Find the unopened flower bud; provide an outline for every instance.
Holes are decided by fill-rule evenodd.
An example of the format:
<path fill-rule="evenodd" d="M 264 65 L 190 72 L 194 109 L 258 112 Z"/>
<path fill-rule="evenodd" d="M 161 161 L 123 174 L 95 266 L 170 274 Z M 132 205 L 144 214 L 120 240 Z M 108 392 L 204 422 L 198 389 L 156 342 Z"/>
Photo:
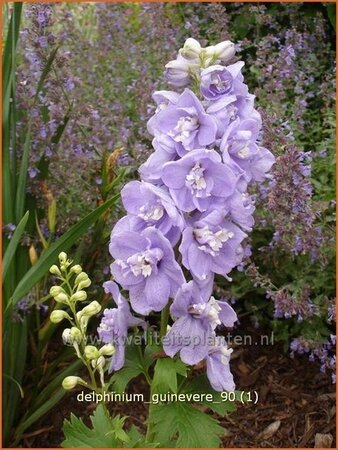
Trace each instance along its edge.
<path fill-rule="evenodd" d="M 189 66 L 188 62 L 183 59 L 178 59 L 169 62 L 165 67 L 166 68 L 165 75 L 166 78 L 169 83 L 174 85 L 180 87 L 184 86 L 188 84 L 190 80 L 189 70 Z"/>
<path fill-rule="evenodd" d="M 60 294 L 59 294 L 54 297 L 55 301 L 65 304 L 68 304 L 69 302 L 69 298 L 67 294 L 61 292 Z"/>
<path fill-rule="evenodd" d="M 71 267 L 70 271 L 71 273 L 80 274 L 82 271 L 82 267 L 79 265 L 75 265 Z"/>
<path fill-rule="evenodd" d="M 72 327 L 70 330 L 70 335 L 74 342 L 80 343 L 82 339 L 82 335 L 81 331 L 77 328 L 76 327 Z"/>
<path fill-rule="evenodd" d="M 89 287 L 91 285 L 91 281 L 88 277 L 86 280 L 80 282 L 77 288 L 78 290 Z"/>
<path fill-rule="evenodd" d="M 97 301 L 93 301 L 88 305 L 85 307 L 84 307 L 82 311 L 80 311 L 82 314 L 83 315 L 91 316 L 96 314 L 100 312 L 101 308 L 101 306 Z"/>
<path fill-rule="evenodd" d="M 234 43 L 230 41 L 224 41 L 215 45 L 215 50 L 218 57 L 221 61 L 226 62 L 230 60 L 235 55 L 236 51 Z"/>
<path fill-rule="evenodd" d="M 66 330 L 65 328 L 62 334 L 62 338 L 63 342 L 65 345 L 70 344 L 71 344 L 70 332 L 70 328 L 66 328 Z"/>
<path fill-rule="evenodd" d="M 74 388 L 77 384 L 86 385 L 88 384 L 81 378 L 76 376 L 69 376 L 65 378 L 62 383 L 62 387 L 66 390 L 70 390 Z"/>
<path fill-rule="evenodd" d="M 61 264 L 65 264 L 67 261 L 67 254 L 65 252 L 61 252 L 58 256 L 60 263 Z"/>
<path fill-rule="evenodd" d="M 88 280 L 89 278 L 87 274 L 88 273 L 82 272 L 80 273 L 79 273 L 75 279 L 74 283 L 76 287 L 80 282 Z"/>
<path fill-rule="evenodd" d="M 50 273 L 57 276 L 61 276 L 61 273 L 59 268 L 57 267 L 59 266 L 53 265 L 52 265 L 49 270 Z"/>
<path fill-rule="evenodd" d="M 52 312 L 50 316 L 50 321 L 53 323 L 59 323 L 64 319 L 66 319 L 71 320 L 71 319 L 68 313 L 62 310 L 56 310 Z"/>
<path fill-rule="evenodd" d="M 82 339 L 82 335 L 81 331 L 77 328 L 75 327 L 70 328 L 72 329 L 67 328 L 63 331 L 62 335 L 62 339 L 64 343 L 69 345 L 69 344 L 73 345 L 75 343 L 80 343 Z"/>
<path fill-rule="evenodd" d="M 87 299 L 87 293 L 85 291 L 81 290 L 73 294 L 70 299 L 71 302 L 83 301 Z"/>
<path fill-rule="evenodd" d="M 94 346 L 89 345 L 85 347 L 84 352 L 86 358 L 90 360 L 97 359 L 100 355 L 98 349 Z"/>
<path fill-rule="evenodd" d="M 214 46 L 210 46 L 206 48 L 206 55 L 213 58 L 218 59 L 224 62 L 227 62 L 231 60 L 231 59 L 235 54 L 235 45 L 230 41 L 224 41 L 220 43 L 219 43 Z"/>
<path fill-rule="evenodd" d="M 188 38 L 185 42 L 184 46 L 183 47 L 179 52 L 182 56 L 183 57 L 188 60 L 197 60 L 201 51 L 201 47 L 200 43 L 196 40 L 192 38 Z"/>
<path fill-rule="evenodd" d="M 107 344 L 100 348 L 99 350 L 99 354 L 105 356 L 112 356 L 115 352 L 115 347 L 111 344 Z"/>
<path fill-rule="evenodd" d="M 64 289 L 62 287 L 58 286 L 53 286 L 51 287 L 49 292 L 52 297 L 54 297 L 61 293 L 64 293 Z"/>
<path fill-rule="evenodd" d="M 91 363 L 93 368 L 96 369 L 96 368 L 100 370 L 101 368 L 101 371 L 104 367 L 106 363 L 105 357 L 101 356 L 97 359 L 92 361 Z"/>

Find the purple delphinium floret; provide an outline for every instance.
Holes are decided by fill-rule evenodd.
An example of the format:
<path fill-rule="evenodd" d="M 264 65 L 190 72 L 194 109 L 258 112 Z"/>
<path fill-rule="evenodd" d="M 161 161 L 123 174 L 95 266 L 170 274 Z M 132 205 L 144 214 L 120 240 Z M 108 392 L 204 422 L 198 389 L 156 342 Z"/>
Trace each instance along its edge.
<path fill-rule="evenodd" d="M 190 270 L 195 277 L 204 280 L 211 272 L 226 275 L 239 263 L 238 253 L 238 249 L 246 234 L 235 225 L 224 218 L 224 212 L 221 210 L 214 210 L 198 216 L 191 226 L 187 226 L 183 232 L 182 238 L 182 242 L 179 248 L 182 258 L 183 265 Z"/>
<path fill-rule="evenodd" d="M 225 95 L 237 95 L 246 96 L 248 92 L 248 88 L 243 82 L 243 76 L 240 71 L 244 64 L 242 60 L 232 65 L 226 67 L 219 65 L 214 65 L 202 70 L 201 75 L 200 90 L 202 95 L 208 100 L 216 100 Z"/>
<path fill-rule="evenodd" d="M 163 347 L 166 354 L 172 357 L 180 351 L 181 360 L 187 364 L 194 365 L 201 361 L 207 356 L 208 350 L 208 346 L 213 335 L 216 327 L 221 324 L 231 327 L 237 319 L 236 314 L 228 303 L 218 301 L 213 297 L 207 300 L 199 295 L 192 281 L 182 286 L 178 292 L 173 303 L 170 308 L 170 312 L 177 319 L 165 337 Z"/>
<path fill-rule="evenodd" d="M 170 193 L 176 204 L 183 211 L 190 212 L 196 209 L 203 211 L 207 210 L 210 206 L 216 202 L 222 202 L 234 192 L 237 183 L 237 179 L 230 167 L 222 163 L 220 156 L 216 151 L 204 149 L 196 149 L 183 156 L 180 160 L 168 163 L 163 167 L 162 179 L 164 183 L 169 189 Z"/>
<path fill-rule="evenodd" d="M 174 253 L 170 242 L 165 238 L 161 232 L 153 227 L 150 227 L 139 233 L 131 231 L 127 231 L 119 233 L 112 233 L 109 249 L 111 254 L 115 260 L 111 267 L 111 271 L 116 281 L 125 289 L 129 290 L 130 300 L 132 306 L 135 311 L 141 314 L 146 315 L 153 311 L 161 311 L 165 306 L 170 298 L 174 297 L 177 291 L 184 281 L 184 277 L 181 269 L 174 257 Z"/>
<path fill-rule="evenodd" d="M 111 294 L 118 308 L 105 309 L 101 322 L 97 330 L 100 340 L 106 344 L 113 344 L 115 348 L 115 352 L 111 359 L 111 360 L 108 372 L 116 371 L 122 368 L 124 364 L 126 339 L 128 334 L 128 328 L 142 326 L 145 330 L 146 326 L 145 321 L 136 317 L 131 314 L 129 304 L 126 299 L 122 296 L 116 283 L 112 281 L 109 281 L 104 283 L 105 292 Z"/>
<path fill-rule="evenodd" d="M 122 218 L 116 225 L 114 229 L 114 233 L 124 231 L 132 231 L 139 232 L 148 227 L 153 226 L 161 231 L 164 236 L 167 237 L 173 246 L 177 243 L 184 225 L 184 220 L 167 191 L 163 188 L 158 187 L 146 182 L 132 181 L 127 184 L 122 190 L 121 195 L 123 203 L 128 215 Z"/>
<path fill-rule="evenodd" d="M 215 140 L 217 128 L 216 122 L 214 118 L 206 113 L 202 104 L 193 92 L 189 89 L 185 89 L 178 99 L 176 103 L 170 104 L 151 118 L 148 123 L 148 131 L 156 137 L 163 134 L 169 136 L 175 145 L 177 152 L 180 156 L 193 149 L 200 148 L 213 144 Z"/>
<path fill-rule="evenodd" d="M 228 348 L 227 345 L 221 337 L 215 337 L 215 342 L 209 346 L 208 353 L 206 358 L 207 374 L 210 383 L 214 390 L 219 391 L 226 391 L 231 392 L 235 390 L 235 386 L 234 382 L 233 377 L 230 370 L 230 356 L 232 352 L 232 349 Z"/>
<path fill-rule="evenodd" d="M 252 180 L 259 181 L 263 181 L 275 160 L 271 152 L 264 148 L 257 145 L 257 141 L 260 129 L 260 122 L 250 119 L 241 121 L 238 117 L 236 120 L 229 125 L 223 137 L 220 145 L 220 149 L 223 155 L 223 160 L 229 164 L 230 159 L 243 170 L 244 179 L 248 182 Z"/>

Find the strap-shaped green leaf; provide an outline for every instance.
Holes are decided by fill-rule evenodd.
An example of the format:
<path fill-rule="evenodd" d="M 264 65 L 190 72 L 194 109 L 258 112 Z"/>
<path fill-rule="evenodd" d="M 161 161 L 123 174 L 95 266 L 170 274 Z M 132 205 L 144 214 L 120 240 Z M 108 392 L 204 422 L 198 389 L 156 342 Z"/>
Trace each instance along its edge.
<path fill-rule="evenodd" d="M 29 214 L 28 210 L 23 217 L 15 230 L 7 248 L 3 257 L 2 270 L 2 278 L 4 283 L 8 270 L 13 259 L 18 245 L 20 241 L 22 235 L 25 229 L 26 224 L 28 220 Z"/>
<path fill-rule="evenodd" d="M 53 244 L 49 248 L 41 257 L 35 265 L 26 273 L 17 286 L 12 297 L 12 303 L 15 304 L 46 274 L 52 264 L 56 262 L 58 255 L 61 251 L 65 251 L 72 247 L 76 242 L 88 229 L 104 212 L 115 204 L 118 199 L 120 194 L 117 194 L 86 216 L 71 228 Z"/>

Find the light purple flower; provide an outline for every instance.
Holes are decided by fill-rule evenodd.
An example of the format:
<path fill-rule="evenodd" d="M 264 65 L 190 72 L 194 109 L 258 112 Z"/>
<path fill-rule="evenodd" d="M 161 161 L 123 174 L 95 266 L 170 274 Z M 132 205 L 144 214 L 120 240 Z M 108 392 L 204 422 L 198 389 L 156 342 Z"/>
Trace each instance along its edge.
<path fill-rule="evenodd" d="M 230 123 L 239 118 L 243 120 L 250 119 L 261 123 L 261 119 L 260 115 L 254 107 L 254 102 L 255 96 L 251 94 L 247 94 L 245 97 L 233 95 L 225 95 L 214 101 L 206 108 L 206 112 L 215 118 L 217 125 L 217 138 L 222 138 Z"/>
<path fill-rule="evenodd" d="M 203 360 L 208 354 L 208 347 L 212 339 L 216 327 L 222 324 L 231 328 L 237 319 L 236 314 L 230 305 L 225 302 L 221 302 L 212 297 L 207 302 L 199 295 L 192 281 L 182 286 L 169 310 L 176 320 L 164 339 L 163 348 L 166 354 L 171 357 L 180 351 L 180 356 L 183 362 L 190 365 L 196 364 Z"/>
<path fill-rule="evenodd" d="M 226 391 L 231 392 L 235 390 L 235 386 L 232 374 L 230 370 L 230 357 L 232 350 L 227 347 L 227 345 L 221 337 L 215 337 L 215 343 L 209 347 L 208 354 L 206 358 L 207 372 L 207 376 L 211 385 L 214 390 L 219 391 Z"/>
<path fill-rule="evenodd" d="M 249 195 L 247 192 L 241 192 L 237 189 L 234 194 L 227 200 L 228 208 L 228 212 L 231 217 L 232 221 L 239 225 L 244 229 L 250 232 L 254 223 L 254 219 L 252 215 L 255 210 L 255 205 L 254 196 Z"/>
<path fill-rule="evenodd" d="M 177 153 L 176 146 L 175 142 L 168 136 L 162 134 L 153 139 L 152 144 L 155 150 L 149 157 L 145 163 L 140 166 L 139 171 L 141 178 L 145 181 L 162 184 L 161 179 L 164 164 L 168 162 L 176 160 L 179 156 Z"/>
<path fill-rule="evenodd" d="M 112 233 L 109 249 L 111 254 L 115 260 L 111 267 L 111 271 L 116 281 L 125 289 L 129 290 L 130 300 L 132 306 L 135 311 L 141 314 L 146 315 L 153 311 L 161 311 L 165 306 L 170 298 L 174 297 L 178 289 L 184 282 L 184 277 L 181 268 L 175 260 L 173 250 L 169 241 L 163 236 L 161 232 L 153 227 L 150 227 L 139 233 L 131 231 L 127 231 L 119 233 Z"/>
<path fill-rule="evenodd" d="M 187 60 L 180 55 L 178 55 L 177 59 L 173 60 L 166 64 L 165 68 L 166 68 L 164 75 L 168 83 L 178 87 L 182 87 L 188 85 L 191 79 L 189 72 L 191 65 Z"/>
<path fill-rule="evenodd" d="M 196 277 L 204 281 L 211 272 L 226 276 L 240 261 L 242 256 L 240 249 L 240 244 L 247 235 L 235 225 L 224 218 L 224 212 L 220 210 L 214 210 L 200 215 L 194 223 L 183 231 L 182 240 L 179 250 L 182 256 L 182 264 Z"/>
<path fill-rule="evenodd" d="M 243 76 L 240 71 L 244 64 L 244 62 L 240 61 L 236 63 L 225 67 L 221 65 L 214 65 L 202 70 L 201 74 L 200 87 L 201 94 L 208 100 L 216 100 L 225 95 L 237 95 L 246 96 L 248 92 L 248 88 L 243 82 Z"/>
<path fill-rule="evenodd" d="M 113 344 L 115 347 L 115 352 L 111 359 L 111 360 L 108 372 L 116 371 L 122 368 L 124 364 L 126 339 L 128 334 L 128 327 L 134 327 L 141 326 L 146 330 L 146 324 L 144 320 L 135 317 L 131 314 L 129 305 L 126 299 L 120 294 L 119 289 L 116 283 L 112 281 L 108 281 L 103 284 L 106 293 L 110 293 L 118 307 L 116 308 L 104 310 L 103 317 L 97 331 L 101 341 L 106 344 Z"/>
<path fill-rule="evenodd" d="M 197 149 L 190 152 L 177 161 L 167 163 L 163 168 L 162 179 L 164 183 L 169 189 L 170 193 L 176 204 L 182 210 L 188 212 L 192 211 L 197 208 L 200 211 L 204 211 L 217 201 L 223 201 L 227 198 L 234 192 L 237 182 L 237 178 L 229 167 L 221 162 L 220 156 L 215 150 Z"/>
<path fill-rule="evenodd" d="M 260 122 L 253 120 L 241 120 L 238 118 L 231 123 L 225 132 L 220 145 L 220 149 L 223 155 L 223 160 L 229 164 L 229 158 L 244 171 L 244 178 L 248 183 L 252 180 L 259 181 L 263 181 L 266 177 L 266 172 L 269 171 L 275 160 L 274 156 L 267 149 L 258 146 L 256 142 L 260 131 Z"/>
<path fill-rule="evenodd" d="M 129 215 L 121 219 L 116 225 L 114 229 L 114 233 L 124 231 L 132 231 L 139 232 L 148 227 L 153 226 L 161 231 L 164 236 L 170 241 L 173 246 L 177 243 L 184 225 L 184 220 L 167 191 L 162 188 L 158 187 L 146 182 L 130 181 L 122 190 L 121 195 L 124 206 Z"/>
<path fill-rule="evenodd" d="M 170 104 L 163 110 L 154 115 L 148 122 L 148 131 L 156 137 L 163 134 L 169 136 L 176 145 L 177 153 L 181 156 L 187 152 L 195 148 L 201 148 L 214 143 L 216 135 L 217 127 L 215 119 L 206 113 L 201 103 L 194 93 L 190 89 L 185 89 L 175 104 Z"/>
<path fill-rule="evenodd" d="M 155 91 L 152 96 L 152 97 L 155 101 L 157 105 L 156 113 L 160 111 L 165 109 L 169 104 L 176 104 L 179 98 L 179 94 L 173 91 L 162 90 L 160 91 Z"/>

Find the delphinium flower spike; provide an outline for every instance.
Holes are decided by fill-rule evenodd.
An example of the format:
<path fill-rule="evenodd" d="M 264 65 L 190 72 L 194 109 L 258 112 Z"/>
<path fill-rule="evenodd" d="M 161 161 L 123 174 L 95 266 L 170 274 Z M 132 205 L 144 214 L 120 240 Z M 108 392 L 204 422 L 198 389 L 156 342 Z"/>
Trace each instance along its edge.
<path fill-rule="evenodd" d="M 231 270 L 240 264 L 244 256 L 243 242 L 253 225 L 254 199 L 248 192 L 248 184 L 264 182 L 274 161 L 272 153 L 261 146 L 259 140 L 262 122 L 260 115 L 254 107 L 254 96 L 250 94 L 242 73 L 244 62 L 234 61 L 235 45 L 228 40 L 205 48 L 190 37 L 179 51 L 177 58 L 166 65 L 165 78 L 177 91 L 162 90 L 152 94 L 158 108 L 148 122 L 148 131 L 153 137 L 154 151 L 139 170 L 141 181 L 131 181 L 122 190 L 122 200 L 128 215 L 119 220 L 112 231 L 109 249 L 114 261 L 111 266 L 112 277 L 122 288 L 128 290 L 131 308 L 138 313 L 144 315 L 170 307 L 173 324 L 164 338 L 163 349 L 168 356 L 173 357 L 178 353 L 185 363 L 193 365 L 205 360 L 209 380 L 214 390 L 234 390 L 234 384 L 229 365 L 231 351 L 224 340 L 216 334 L 218 325 L 232 327 L 237 319 L 235 311 L 225 302 L 219 301 L 212 296 L 214 277 L 217 273 L 228 278 Z M 104 287 L 114 296 L 118 309 L 106 310 L 98 331 L 102 340 L 118 345 L 118 356 L 113 356 L 110 368 L 117 370 L 124 365 L 123 337 L 132 324 L 144 326 L 142 321 L 133 317 L 126 299 L 120 295 L 116 283 L 108 282 Z"/>

